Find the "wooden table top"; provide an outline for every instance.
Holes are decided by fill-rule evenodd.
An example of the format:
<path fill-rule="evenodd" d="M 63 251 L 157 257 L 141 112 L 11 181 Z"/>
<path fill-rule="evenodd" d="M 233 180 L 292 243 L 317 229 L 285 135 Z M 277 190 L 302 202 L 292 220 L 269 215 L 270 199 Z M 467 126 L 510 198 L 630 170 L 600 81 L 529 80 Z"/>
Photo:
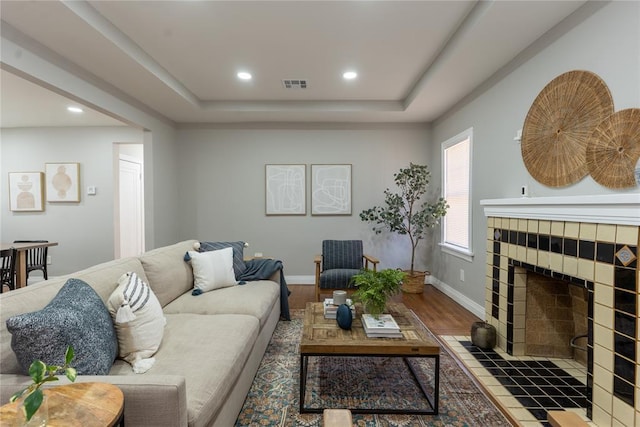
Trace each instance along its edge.
<path fill-rule="evenodd" d="M 77 383 L 49 388 L 44 390 L 45 395 L 48 396 L 47 402 L 48 408 L 48 427 L 110 427 L 116 425 L 122 414 L 124 406 L 124 397 L 122 391 L 115 385 L 104 383 L 89 382 L 87 383 Z M 14 425 L 18 401 L 0 406 L 0 425 Z"/>
<path fill-rule="evenodd" d="M 389 303 L 387 312 L 393 316 L 401 330 L 404 338 L 368 338 L 363 328 L 361 320 L 362 310 L 359 304 L 356 305 L 356 315 L 350 330 L 344 330 L 339 327 L 335 319 L 325 319 L 323 309 L 323 303 L 309 302 L 306 306 L 300 350 L 301 355 L 379 355 L 418 356 L 437 355 L 441 352 L 439 344 L 429 336 L 424 326 L 408 308 L 401 303 Z"/>
<path fill-rule="evenodd" d="M 24 250 L 33 248 L 38 247 L 46 247 L 57 246 L 59 242 L 34 242 L 14 243 L 8 242 L 6 243 L 0 243 L 0 249 L 3 250 L 7 249 L 14 248 L 18 250 Z"/>

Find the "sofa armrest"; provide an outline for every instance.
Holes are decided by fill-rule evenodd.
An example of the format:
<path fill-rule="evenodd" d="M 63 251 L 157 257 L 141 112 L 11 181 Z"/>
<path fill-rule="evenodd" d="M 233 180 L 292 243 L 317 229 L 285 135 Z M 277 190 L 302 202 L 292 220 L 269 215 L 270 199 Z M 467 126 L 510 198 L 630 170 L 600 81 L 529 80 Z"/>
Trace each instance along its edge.
<path fill-rule="evenodd" d="M 76 382 L 102 382 L 114 384 L 122 390 L 125 398 L 124 415 L 126 426 L 170 427 L 175 426 L 186 427 L 188 423 L 186 396 L 186 386 L 184 377 L 173 375 L 148 375 L 111 375 L 103 376 L 81 375 L 77 377 Z M 6 403 L 14 393 L 24 388 L 30 384 L 30 378 L 24 375 L 2 374 L 0 378 L 0 401 Z M 60 380 L 49 385 L 53 387 L 71 383 L 63 376 L 59 376 Z"/>
<path fill-rule="evenodd" d="M 279 284 L 281 283 L 281 270 L 277 270 L 267 279 Z"/>

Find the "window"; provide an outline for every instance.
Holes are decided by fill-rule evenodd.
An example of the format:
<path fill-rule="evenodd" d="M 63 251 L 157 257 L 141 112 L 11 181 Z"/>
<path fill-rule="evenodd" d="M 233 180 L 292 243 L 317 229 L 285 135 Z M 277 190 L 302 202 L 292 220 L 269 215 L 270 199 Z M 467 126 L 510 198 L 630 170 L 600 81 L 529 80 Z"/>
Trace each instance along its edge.
<path fill-rule="evenodd" d="M 473 254 L 471 250 L 471 189 L 470 185 L 471 167 L 472 127 L 442 144 L 442 158 L 443 196 L 446 200 L 449 207 L 446 215 L 443 219 L 442 234 L 442 241 L 441 245 L 444 251 L 471 261 Z"/>

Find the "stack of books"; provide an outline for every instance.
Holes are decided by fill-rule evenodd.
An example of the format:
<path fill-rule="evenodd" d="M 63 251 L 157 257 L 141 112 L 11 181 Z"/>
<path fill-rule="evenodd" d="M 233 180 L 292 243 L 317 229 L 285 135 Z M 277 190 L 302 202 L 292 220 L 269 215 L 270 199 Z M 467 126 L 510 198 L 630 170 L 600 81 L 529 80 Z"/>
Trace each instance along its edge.
<path fill-rule="evenodd" d="M 402 338 L 403 336 L 397 323 L 390 314 L 381 314 L 376 318 L 370 314 L 362 314 L 362 321 L 363 327 L 368 338 Z"/>
<path fill-rule="evenodd" d="M 333 305 L 333 298 L 326 298 L 323 305 L 324 307 L 324 317 L 328 319 L 336 319 L 337 315 L 338 305 Z M 355 318 L 355 306 L 351 299 L 347 299 L 346 304 L 351 308 L 352 318 Z"/>

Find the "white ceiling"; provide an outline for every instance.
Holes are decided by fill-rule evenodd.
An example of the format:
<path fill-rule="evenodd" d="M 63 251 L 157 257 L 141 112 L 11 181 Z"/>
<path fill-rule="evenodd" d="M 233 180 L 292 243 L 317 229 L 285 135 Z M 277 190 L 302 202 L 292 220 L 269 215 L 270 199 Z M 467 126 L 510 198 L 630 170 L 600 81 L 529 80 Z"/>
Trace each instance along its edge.
<path fill-rule="evenodd" d="M 48 49 L 67 67 L 89 75 L 117 96 L 130 97 L 174 123 L 249 122 L 429 122 L 439 117 L 516 57 L 522 51 L 586 2 L 582 1 L 156 1 L 0 1 L 3 34 L 8 28 L 36 41 Z M 79 119 L 58 111 L 70 101 L 5 71 L 0 74 L 1 127 L 50 125 Z M 307 79 L 308 89 L 286 90 L 282 84 L 282 79 Z M 113 123 L 113 119 L 95 112 L 81 116 L 99 125 Z M 235 74 L 244 69 L 255 76 L 250 82 L 239 81 Z M 355 81 L 342 80 L 342 73 L 349 69 L 359 72 Z"/>

